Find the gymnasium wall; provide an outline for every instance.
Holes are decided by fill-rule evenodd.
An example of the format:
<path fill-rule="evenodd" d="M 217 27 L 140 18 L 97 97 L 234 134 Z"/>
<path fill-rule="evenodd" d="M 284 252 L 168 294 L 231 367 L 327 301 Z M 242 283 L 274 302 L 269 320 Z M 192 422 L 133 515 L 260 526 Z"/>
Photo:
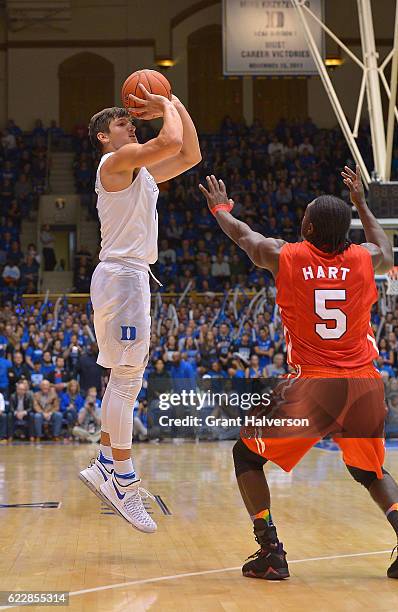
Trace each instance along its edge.
<path fill-rule="evenodd" d="M 187 57 L 187 41 L 189 34 L 207 25 L 221 23 L 221 2 L 217 0 L 175 0 L 171 3 L 159 0 L 72 0 L 72 17 L 64 32 L 57 31 L 44 24 L 6 33 L 4 13 L 0 19 L 0 124 L 4 123 L 6 116 L 12 117 L 25 129 L 30 129 L 35 118 L 40 117 L 47 123 L 52 119 L 59 120 L 59 66 L 64 60 L 80 52 L 89 52 L 100 55 L 114 64 L 114 104 L 120 104 L 119 93 L 120 84 L 129 73 L 140 67 L 156 68 L 156 56 L 172 56 L 177 64 L 166 72 L 177 94 L 184 101 L 188 100 Z M 327 23 L 360 55 L 356 0 L 325 0 Z M 351 123 L 355 117 L 357 93 L 360 85 L 360 70 L 349 60 L 342 67 L 330 73 Z M 320 126 L 334 126 L 336 120 L 318 77 L 308 78 L 308 112 Z M 382 57 L 390 50 L 395 0 L 373 0 L 373 6 L 376 36 L 380 43 L 379 50 Z M 243 111 L 247 121 L 252 121 L 252 79 L 243 79 Z M 336 44 L 327 39 L 327 54 L 336 54 Z M 211 100 L 204 99 L 202 103 L 211 107 Z"/>

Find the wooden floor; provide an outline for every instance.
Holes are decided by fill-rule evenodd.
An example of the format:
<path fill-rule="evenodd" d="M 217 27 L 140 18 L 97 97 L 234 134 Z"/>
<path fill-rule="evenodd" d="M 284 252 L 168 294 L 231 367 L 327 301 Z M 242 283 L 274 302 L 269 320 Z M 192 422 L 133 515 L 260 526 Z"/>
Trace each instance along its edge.
<path fill-rule="evenodd" d="M 0 590 L 63 590 L 71 592 L 69 610 L 78 611 L 215 611 L 276 611 L 299 612 L 310 609 L 320 612 L 368 610 L 392 612 L 398 610 L 398 581 L 386 579 L 385 573 L 389 560 L 389 553 L 395 544 L 393 531 L 364 490 L 350 479 L 339 459 L 339 453 L 313 449 L 291 475 L 271 466 L 267 468 L 273 499 L 273 516 L 290 561 L 291 580 L 279 583 L 242 578 L 240 565 L 257 547 L 252 537 L 250 522 L 241 502 L 233 474 L 230 442 L 217 443 L 141 444 L 134 448 L 134 459 L 146 487 L 164 501 L 172 515 L 164 515 L 158 504 L 150 503 L 159 526 L 156 534 L 145 535 L 136 531 L 115 515 L 104 513 L 99 500 L 78 480 L 77 475 L 93 455 L 94 447 L 51 445 L 0 447 L 0 504 L 61 502 L 60 508 L 0 508 Z M 398 451 L 389 451 L 386 467 L 398 477 Z"/>

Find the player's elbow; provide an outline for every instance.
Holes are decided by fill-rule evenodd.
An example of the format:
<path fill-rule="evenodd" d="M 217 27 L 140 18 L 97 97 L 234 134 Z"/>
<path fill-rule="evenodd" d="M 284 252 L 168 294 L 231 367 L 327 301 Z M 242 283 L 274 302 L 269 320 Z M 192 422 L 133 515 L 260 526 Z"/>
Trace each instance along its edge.
<path fill-rule="evenodd" d="M 241 249 L 245 251 L 247 255 L 253 263 L 257 266 L 261 266 L 261 257 L 259 251 L 258 246 L 251 241 L 249 236 L 243 235 L 238 240 L 238 244 Z"/>
<path fill-rule="evenodd" d="M 187 164 L 190 164 L 190 167 L 194 166 L 201 162 L 202 160 L 202 156 L 200 151 L 197 152 L 197 153 L 189 155 L 185 155 L 184 158 L 184 162 L 185 160 Z"/>
<path fill-rule="evenodd" d="M 381 274 L 385 274 L 390 271 L 394 264 L 394 260 L 393 251 L 389 249 L 387 252 L 383 252 L 380 262 L 377 267 L 376 269 L 377 273 Z"/>
<path fill-rule="evenodd" d="M 181 150 L 183 142 L 181 137 L 177 134 L 171 135 L 166 138 L 162 139 L 159 144 L 164 152 L 167 153 L 167 156 L 170 157 L 177 155 Z"/>
<path fill-rule="evenodd" d="M 199 153 L 194 155 L 190 154 L 183 154 L 182 156 L 182 160 L 186 169 L 187 170 L 195 166 L 201 162 L 202 158 L 202 156 L 200 152 Z M 179 154 L 182 154 L 182 150 L 181 153 Z"/>

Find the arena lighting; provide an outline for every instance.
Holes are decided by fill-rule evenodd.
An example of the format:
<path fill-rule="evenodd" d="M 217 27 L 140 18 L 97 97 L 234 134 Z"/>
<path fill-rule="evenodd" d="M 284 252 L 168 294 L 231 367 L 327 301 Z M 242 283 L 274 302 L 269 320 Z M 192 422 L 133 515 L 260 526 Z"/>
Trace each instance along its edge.
<path fill-rule="evenodd" d="M 343 65 L 344 63 L 344 59 L 336 57 L 325 58 L 325 65 L 328 67 L 339 67 Z"/>
<path fill-rule="evenodd" d="M 175 61 L 171 58 L 164 57 L 166 58 L 157 58 L 155 61 L 156 65 L 160 67 L 167 68 L 171 67 L 175 65 Z"/>

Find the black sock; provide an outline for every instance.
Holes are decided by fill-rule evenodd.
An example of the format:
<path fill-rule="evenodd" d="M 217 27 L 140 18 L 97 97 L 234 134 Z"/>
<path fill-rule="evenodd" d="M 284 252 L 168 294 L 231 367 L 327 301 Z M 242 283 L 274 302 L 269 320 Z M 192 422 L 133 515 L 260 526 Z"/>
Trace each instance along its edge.
<path fill-rule="evenodd" d="M 389 521 L 392 526 L 398 537 L 398 503 L 394 503 L 391 507 L 386 513 L 387 520 Z"/>
<path fill-rule="evenodd" d="M 278 545 L 278 540 L 276 528 L 273 524 L 268 524 L 262 519 L 255 519 L 253 522 L 254 529 L 254 533 L 258 542 L 262 548 L 272 547 L 273 548 Z"/>

